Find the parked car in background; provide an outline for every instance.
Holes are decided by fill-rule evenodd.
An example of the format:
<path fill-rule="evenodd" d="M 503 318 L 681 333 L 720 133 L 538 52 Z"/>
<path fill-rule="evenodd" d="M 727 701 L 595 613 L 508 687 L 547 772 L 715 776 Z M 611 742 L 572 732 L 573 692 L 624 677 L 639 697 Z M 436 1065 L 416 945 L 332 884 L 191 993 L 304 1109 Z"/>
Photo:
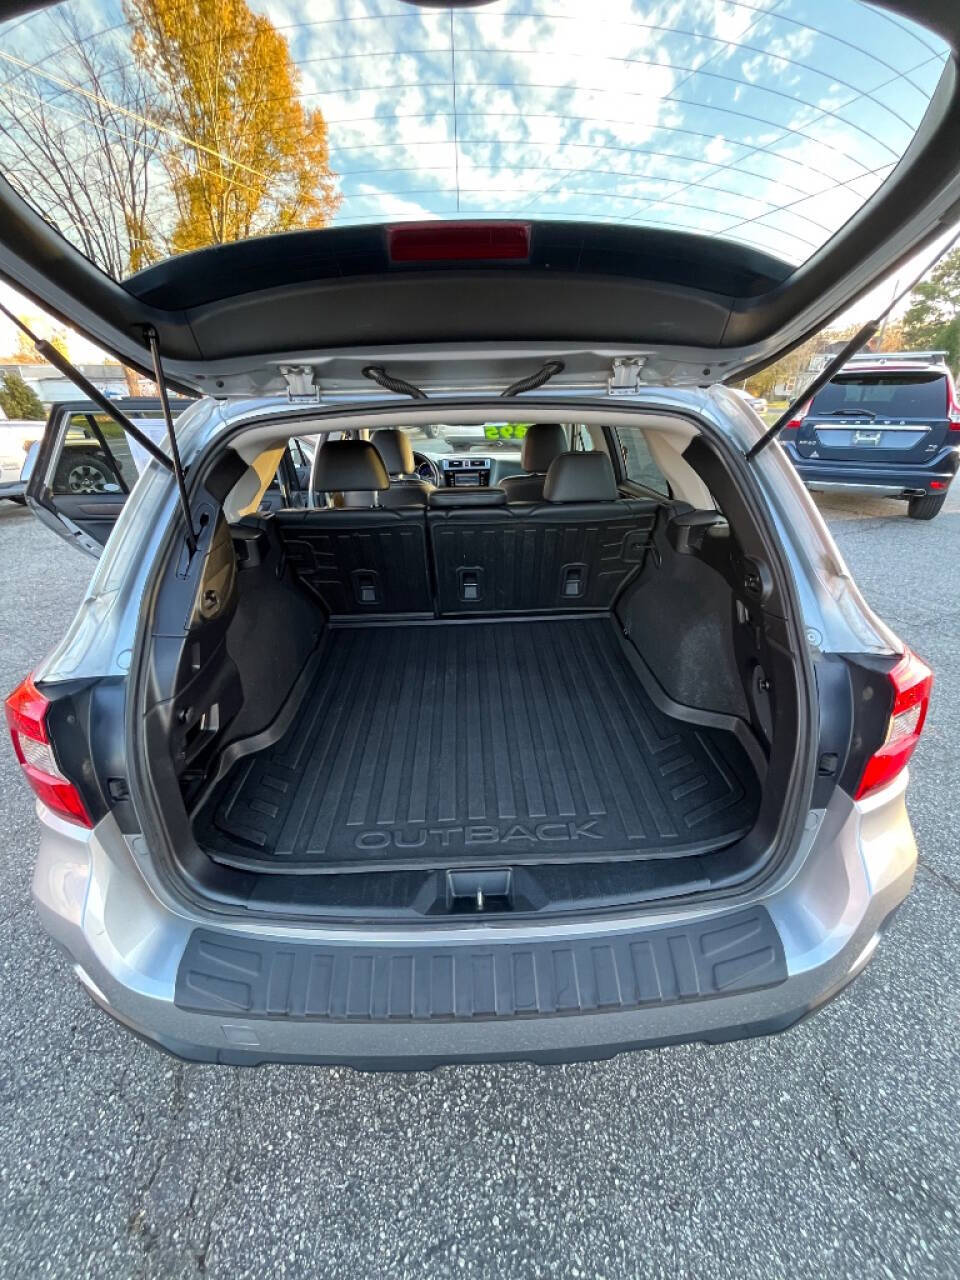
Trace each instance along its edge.
<path fill-rule="evenodd" d="M 43 421 L 29 420 L 10 420 L 0 417 L 0 498 L 23 503 L 25 484 L 24 469 L 30 447 L 42 437 L 45 425 Z"/>
<path fill-rule="evenodd" d="M 763 416 L 768 412 L 768 401 L 763 397 L 755 396 L 743 388 L 739 388 L 731 387 L 730 389 L 739 397 L 747 403 L 758 415 Z"/>
<path fill-rule="evenodd" d="M 960 412 L 953 377 L 945 362 L 945 351 L 869 354 L 854 357 L 782 430 L 780 441 L 809 489 L 817 491 L 857 491 L 907 501 L 909 517 L 929 521 L 941 510 L 958 467 L 960 455 Z"/>

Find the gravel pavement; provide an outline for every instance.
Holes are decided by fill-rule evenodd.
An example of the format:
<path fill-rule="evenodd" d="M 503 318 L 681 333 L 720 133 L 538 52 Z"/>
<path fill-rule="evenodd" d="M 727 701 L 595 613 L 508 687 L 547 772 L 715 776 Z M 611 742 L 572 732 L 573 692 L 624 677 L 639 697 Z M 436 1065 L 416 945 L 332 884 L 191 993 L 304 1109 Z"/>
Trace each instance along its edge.
<path fill-rule="evenodd" d="M 863 977 L 816 1018 L 778 1038 L 714 1047 L 676 1047 L 569 1067 L 487 1066 L 375 1077 L 343 1069 L 267 1067 L 246 1071 L 176 1064 L 133 1039 L 90 1003 L 38 925 L 28 895 L 37 831 L 31 802 L 9 749 L 0 750 L 0 1276 L 137 1277 L 544 1277 L 924 1277 L 960 1275 L 960 1004 L 956 963 L 960 945 L 960 783 L 956 767 L 960 696 L 960 488 L 933 523 L 909 522 L 898 504 L 830 497 L 821 503 L 866 598 L 937 671 L 935 699 L 914 770 L 909 802 L 922 854 L 916 886 Z M 59 638 L 80 598 L 91 562 L 61 543 L 22 510 L 0 502 L 0 692 L 11 688 Z"/>

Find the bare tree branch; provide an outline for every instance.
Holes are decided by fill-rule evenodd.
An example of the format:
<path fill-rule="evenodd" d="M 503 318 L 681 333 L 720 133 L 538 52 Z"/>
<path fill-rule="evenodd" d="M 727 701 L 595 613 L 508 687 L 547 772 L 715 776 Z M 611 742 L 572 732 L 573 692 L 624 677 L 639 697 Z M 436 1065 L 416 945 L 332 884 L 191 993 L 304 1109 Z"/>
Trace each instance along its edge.
<path fill-rule="evenodd" d="M 20 191 L 62 234 L 111 275 L 120 279 L 156 259 L 166 248 L 164 232 L 153 214 L 152 180 L 163 173 L 156 156 L 160 142 L 159 130 L 150 123 L 150 102 L 156 93 L 124 41 L 94 39 L 68 8 L 52 18 L 61 41 L 57 64 L 82 91 L 72 93 L 46 75 L 23 70 L 0 85 L 0 165 Z"/>

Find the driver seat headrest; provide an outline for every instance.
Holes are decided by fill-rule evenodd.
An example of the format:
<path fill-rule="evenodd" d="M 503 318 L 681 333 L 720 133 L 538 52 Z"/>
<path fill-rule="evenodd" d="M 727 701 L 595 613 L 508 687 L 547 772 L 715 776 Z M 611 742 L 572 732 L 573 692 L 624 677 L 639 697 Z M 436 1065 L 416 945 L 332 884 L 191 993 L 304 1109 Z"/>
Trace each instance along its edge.
<path fill-rule="evenodd" d="M 524 472 L 538 474 L 546 473 L 555 459 L 567 450 L 566 434 L 562 425 L 558 423 L 538 423 L 530 426 L 524 436 L 521 451 L 521 466 Z"/>
<path fill-rule="evenodd" d="M 377 494 L 390 488 L 390 480 L 380 454 L 370 441 L 362 440 L 327 441 L 318 450 L 314 465 L 313 487 L 315 492 L 342 493 L 345 506 L 377 506 Z"/>
<path fill-rule="evenodd" d="M 399 428 L 377 429 L 372 436 L 372 442 L 380 456 L 390 476 L 411 476 L 415 470 L 415 463 L 412 446 L 407 434 Z"/>

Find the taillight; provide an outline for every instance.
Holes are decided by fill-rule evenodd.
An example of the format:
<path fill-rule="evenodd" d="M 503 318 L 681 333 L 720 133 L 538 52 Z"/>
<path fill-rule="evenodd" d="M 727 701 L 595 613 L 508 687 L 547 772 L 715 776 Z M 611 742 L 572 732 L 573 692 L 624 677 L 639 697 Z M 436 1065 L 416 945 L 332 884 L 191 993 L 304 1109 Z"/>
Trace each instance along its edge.
<path fill-rule="evenodd" d="M 860 799 L 880 789 L 894 779 L 905 767 L 918 741 L 925 722 L 933 680 L 933 672 L 915 655 L 908 649 L 897 665 L 887 674 L 894 690 L 894 698 L 884 742 L 866 764 L 855 798 Z"/>
<path fill-rule="evenodd" d="M 74 823 L 90 828 L 93 824 L 84 801 L 75 785 L 66 778 L 59 769 L 46 728 L 46 716 L 50 703 L 37 689 L 29 676 L 6 698 L 5 709 L 14 749 L 29 784 L 40 800 L 56 813 Z"/>
<path fill-rule="evenodd" d="M 952 378 L 948 376 L 946 380 L 947 386 L 947 407 L 948 429 L 951 432 L 960 432 L 960 405 L 957 400 L 956 390 Z"/>
<path fill-rule="evenodd" d="M 782 430 L 799 429 L 802 425 L 811 407 L 812 401 L 806 401 L 798 410 L 795 416 L 787 421 Z"/>

